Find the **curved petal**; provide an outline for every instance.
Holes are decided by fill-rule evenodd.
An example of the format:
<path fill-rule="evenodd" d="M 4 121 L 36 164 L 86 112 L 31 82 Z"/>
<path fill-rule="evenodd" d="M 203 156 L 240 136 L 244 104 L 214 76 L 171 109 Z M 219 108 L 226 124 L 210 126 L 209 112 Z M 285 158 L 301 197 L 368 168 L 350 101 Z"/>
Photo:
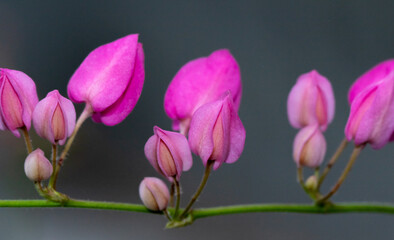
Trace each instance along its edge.
<path fill-rule="evenodd" d="M 115 103 L 124 92 L 130 81 L 130 77 L 134 71 L 136 50 L 138 41 L 138 34 L 132 34 L 112 42 L 101 46 L 92 51 L 85 59 L 70 79 L 68 86 L 68 94 L 71 100 L 78 103 L 83 102 L 88 102 L 96 113 L 102 111 Z"/>
<path fill-rule="evenodd" d="M 365 89 L 372 84 L 374 84 L 382 79 L 386 77 L 393 71 L 394 71 L 394 59 L 390 59 L 385 61 L 384 61 L 376 65 L 361 76 L 354 82 L 349 91 L 348 96 L 348 100 L 351 104 L 356 97 L 356 96 Z"/>
<path fill-rule="evenodd" d="M 233 94 L 233 98 L 237 112 L 240 104 L 242 91 L 240 71 L 239 67 L 235 59 L 227 49 L 222 49 L 214 52 L 209 56 L 196 59 L 189 62 L 179 70 L 170 84 L 165 95 L 164 104 L 165 111 L 168 116 L 175 121 L 178 122 L 184 119 L 191 118 L 193 114 L 198 108 L 206 103 L 217 100 L 225 91 L 230 90 Z M 173 126 L 177 127 L 177 123 Z"/>
<path fill-rule="evenodd" d="M 35 108 L 33 112 L 33 124 L 36 131 L 39 136 L 48 140 L 53 144 L 55 144 L 54 135 L 53 131 L 51 126 L 52 126 L 51 122 L 53 114 L 58 103 L 58 98 L 56 94 L 57 90 L 56 90 L 47 94 L 47 96 L 38 103 Z"/>
<path fill-rule="evenodd" d="M 110 106 L 106 109 L 101 112 L 96 112 L 93 116 L 93 120 L 97 122 L 101 122 L 108 126 L 112 126 L 117 124 L 124 120 L 131 112 L 134 108 L 141 94 L 144 82 L 145 75 L 144 66 L 144 55 L 143 51 L 142 44 L 138 43 L 137 53 L 134 64 L 133 72 L 130 76 L 128 85 L 124 92 L 114 104 Z"/>
<path fill-rule="evenodd" d="M 154 135 L 149 138 L 144 147 L 144 149 L 145 155 L 148 160 L 155 170 L 161 174 L 163 174 L 162 171 L 161 171 L 157 161 L 157 143 L 159 140 L 159 138 L 155 135 Z"/>

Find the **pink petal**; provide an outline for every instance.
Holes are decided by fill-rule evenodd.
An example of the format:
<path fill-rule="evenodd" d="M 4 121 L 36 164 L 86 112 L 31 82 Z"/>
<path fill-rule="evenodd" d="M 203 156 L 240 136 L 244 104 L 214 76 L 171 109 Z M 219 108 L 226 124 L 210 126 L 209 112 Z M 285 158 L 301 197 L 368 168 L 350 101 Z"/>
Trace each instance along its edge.
<path fill-rule="evenodd" d="M 87 102 L 93 107 L 93 111 L 98 112 L 102 111 L 115 103 L 124 92 L 130 81 L 130 77 L 133 73 L 135 64 L 135 58 L 138 40 L 138 34 L 132 34 L 112 42 L 99 47 L 91 52 L 82 63 L 71 78 L 68 87 L 68 94 L 71 100 L 77 102 Z"/>
<path fill-rule="evenodd" d="M 349 103 L 352 103 L 356 96 L 365 89 L 372 84 L 373 84 L 389 75 L 393 70 L 394 72 L 394 59 L 389 59 L 378 64 L 369 70 L 361 76 L 354 82 L 349 91 L 348 97 Z"/>
<path fill-rule="evenodd" d="M 149 138 L 145 145 L 144 149 L 145 155 L 148 160 L 157 172 L 162 173 L 158 164 L 157 157 L 157 144 L 159 140 L 159 138 L 155 135 L 153 135 L 153 136 Z"/>
<path fill-rule="evenodd" d="M 141 94 L 143 86 L 145 76 L 144 65 L 144 55 L 143 51 L 142 44 L 138 43 L 137 54 L 134 62 L 133 73 L 129 75 L 129 82 L 127 87 L 124 92 L 115 103 L 114 103 L 106 109 L 101 112 L 94 113 L 93 120 L 97 122 L 101 122 L 106 125 L 111 126 L 115 125 L 119 123 L 125 119 L 131 112 L 134 108 Z"/>

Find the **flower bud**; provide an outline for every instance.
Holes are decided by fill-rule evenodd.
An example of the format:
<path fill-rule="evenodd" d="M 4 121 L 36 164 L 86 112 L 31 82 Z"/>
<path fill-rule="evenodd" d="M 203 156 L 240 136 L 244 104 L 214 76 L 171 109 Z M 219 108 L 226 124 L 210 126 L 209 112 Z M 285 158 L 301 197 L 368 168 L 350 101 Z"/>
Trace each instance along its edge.
<path fill-rule="evenodd" d="M 305 183 L 305 187 L 310 191 L 312 192 L 316 191 L 318 183 L 317 179 L 315 175 L 310 176 L 308 179 L 307 179 Z"/>
<path fill-rule="evenodd" d="M 76 117 L 75 109 L 71 101 L 61 96 L 57 90 L 55 90 L 47 94 L 47 96 L 38 103 L 33 113 L 33 123 L 36 131 L 38 135 L 49 140 L 52 144 L 56 144 L 58 141 L 60 145 L 63 145 L 68 137 L 74 132 Z"/>
<path fill-rule="evenodd" d="M 288 117 L 291 125 L 295 128 L 299 129 L 300 128 L 317 123 L 324 132 L 326 130 L 328 125 L 333 120 L 335 109 L 335 100 L 331 84 L 325 77 L 319 74 L 316 70 L 312 70 L 311 72 L 301 75 L 291 90 L 288 97 L 287 106 Z"/>
<path fill-rule="evenodd" d="M 293 156 L 294 160 L 297 165 L 297 167 L 304 166 L 312 168 L 315 168 L 321 165 L 322 161 L 323 162 L 326 151 L 326 142 L 324 137 L 319 127 L 320 126 L 316 124 L 304 128 L 299 131 L 295 138 L 293 146 Z"/>
<path fill-rule="evenodd" d="M 51 164 L 48 159 L 44 156 L 44 152 L 41 149 L 37 148 L 37 149 L 30 153 L 27 157 L 24 164 L 24 168 L 26 176 L 32 181 L 42 181 L 48 179 L 52 174 L 53 169 Z"/>
<path fill-rule="evenodd" d="M 148 139 L 145 145 L 144 152 L 146 157 L 150 163 L 158 172 L 162 174 L 166 177 L 171 181 L 175 177 L 178 181 L 183 171 L 188 171 L 191 167 L 193 162 L 191 153 L 186 137 L 180 133 L 167 131 L 161 129 L 155 125 L 154 130 L 154 135 Z"/>
<path fill-rule="evenodd" d="M 232 98 L 230 92 L 227 92 L 222 99 L 203 105 L 195 112 L 191 121 L 189 136 L 189 143 L 191 150 L 201 158 L 206 167 L 208 160 L 215 161 L 213 168 L 215 171 L 223 163 L 233 163 L 239 158 L 243 150 L 246 136 L 245 130 L 241 121 L 237 113 L 232 104 Z"/>
<path fill-rule="evenodd" d="M 389 62 L 387 61 L 371 70 L 357 80 L 353 85 L 349 93 L 349 101 L 351 101 L 350 115 L 345 128 L 345 134 L 348 140 L 354 140 L 356 145 L 360 145 L 370 143 L 373 149 L 379 149 L 381 148 L 390 141 L 394 140 L 394 69 L 394 61 L 391 62 L 391 68 L 386 66 Z M 365 85 L 360 84 L 365 82 Z M 370 79 L 367 78 L 369 75 Z"/>
<path fill-rule="evenodd" d="M 165 112 L 173 121 L 173 129 L 178 130 L 185 135 L 187 134 L 190 124 L 191 119 L 195 111 L 201 106 L 209 102 L 215 101 L 219 98 L 228 90 L 232 91 L 235 111 L 238 111 L 240 103 L 242 91 L 240 71 L 239 67 L 235 59 L 227 49 L 222 49 L 214 52 L 209 56 L 196 59 L 189 62 L 180 69 L 170 84 L 165 95 L 164 104 Z"/>
<path fill-rule="evenodd" d="M 35 83 L 31 78 L 22 72 L 15 70 L 0 68 L 0 130 L 10 130 L 15 136 L 20 137 L 19 128 L 26 127 L 29 131 L 31 124 L 32 113 L 38 101 Z"/>
<path fill-rule="evenodd" d="M 145 206 L 149 209 L 153 211 L 162 211 L 166 209 L 169 201 L 170 195 L 167 187 L 163 181 L 157 178 L 153 177 L 145 177 L 143 181 L 141 183 L 139 187 L 139 194 L 142 201 Z"/>
<path fill-rule="evenodd" d="M 144 56 L 142 44 L 138 42 L 138 34 L 132 34 L 112 42 L 99 47 L 91 52 L 82 63 L 71 78 L 68 85 L 68 95 L 73 102 L 79 103 L 84 102 L 90 105 L 93 111 L 93 120 L 100 123 L 110 126 L 116 125 L 125 119 L 131 112 L 135 106 L 141 94 L 145 76 L 144 67 Z"/>

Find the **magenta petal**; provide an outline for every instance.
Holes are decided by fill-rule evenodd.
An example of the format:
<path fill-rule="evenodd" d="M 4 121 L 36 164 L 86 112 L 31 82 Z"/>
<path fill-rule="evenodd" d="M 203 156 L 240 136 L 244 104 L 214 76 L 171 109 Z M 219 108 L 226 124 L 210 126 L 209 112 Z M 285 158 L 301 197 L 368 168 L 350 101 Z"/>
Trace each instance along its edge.
<path fill-rule="evenodd" d="M 233 163 L 238 160 L 241 155 L 243 151 L 246 137 L 246 132 L 241 120 L 238 115 L 234 112 L 232 112 L 231 115 L 230 145 L 229 149 L 229 153 L 227 159 L 224 161 L 227 163 Z"/>
<path fill-rule="evenodd" d="M 237 112 L 240 104 L 242 89 L 240 71 L 239 67 L 235 59 L 227 49 L 214 51 L 210 56 L 196 59 L 189 62 L 180 69 L 172 81 L 167 90 L 164 101 L 164 106 L 166 113 L 174 122 L 174 129 L 178 129 L 180 122 L 186 120 L 184 126 L 180 126 L 182 131 L 189 128 L 188 124 L 195 111 L 201 106 L 206 103 L 217 100 L 225 91 L 230 90 L 232 93 Z"/>
<path fill-rule="evenodd" d="M 120 95 L 122 95 L 129 83 L 130 77 L 134 71 L 136 50 L 138 41 L 138 34 L 132 34 L 112 42 L 99 47 L 91 52 L 82 63 L 71 78 L 68 87 L 68 94 L 71 100 L 79 103 L 86 102 L 90 104 L 95 112 L 99 112 L 105 109 L 117 101 Z"/>
<path fill-rule="evenodd" d="M 394 71 L 394 59 L 389 59 L 378 64 L 369 70 L 361 76 L 354 82 L 349 91 L 348 98 L 350 104 L 355 99 L 358 94 L 372 84 L 374 84 L 382 79 L 386 77 L 393 71 Z"/>
<path fill-rule="evenodd" d="M 144 149 L 145 155 L 149 162 L 154 168 L 157 172 L 162 173 L 159 167 L 157 160 L 157 143 L 159 139 L 158 138 L 156 135 L 154 135 L 150 137 L 146 143 Z"/>
<path fill-rule="evenodd" d="M 55 144 L 54 135 L 51 126 L 51 121 L 53 114 L 54 111 L 58 103 L 58 101 L 57 96 L 53 94 L 53 92 L 49 93 L 48 93 L 47 97 L 46 97 L 37 104 L 33 113 L 33 124 L 36 131 L 39 136 L 44 138 L 48 140 L 53 144 Z"/>
<path fill-rule="evenodd" d="M 111 126 L 115 125 L 119 123 L 125 119 L 131 112 L 134 108 L 141 94 L 143 86 L 145 76 L 144 65 L 144 55 L 143 51 L 142 44 L 139 43 L 133 69 L 133 73 L 130 75 L 131 77 L 128 85 L 121 97 L 112 105 L 108 108 L 100 112 L 94 113 L 93 118 L 96 122 L 101 122 L 106 125 Z"/>
<path fill-rule="evenodd" d="M 75 108 L 72 102 L 68 99 L 64 97 L 59 94 L 59 102 L 63 112 L 66 113 L 63 115 L 65 115 L 67 130 L 67 136 L 69 137 L 73 132 L 75 128 L 76 120 L 76 113 Z"/>

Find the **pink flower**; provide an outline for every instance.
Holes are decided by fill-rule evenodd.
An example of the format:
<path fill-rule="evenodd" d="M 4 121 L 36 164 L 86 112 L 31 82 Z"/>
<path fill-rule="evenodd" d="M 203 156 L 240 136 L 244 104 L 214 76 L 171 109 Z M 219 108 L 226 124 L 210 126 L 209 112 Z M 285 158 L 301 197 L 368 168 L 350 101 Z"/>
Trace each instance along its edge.
<path fill-rule="evenodd" d="M 10 130 L 15 136 L 20 137 L 19 128 L 26 127 L 29 131 L 31 124 L 32 113 L 36 104 L 37 104 L 38 100 L 35 83 L 29 76 L 22 72 L 15 70 L 0 68 L 0 130 Z"/>
<path fill-rule="evenodd" d="M 378 64 L 368 71 L 361 76 L 354 82 L 349 91 L 348 97 L 349 103 L 352 103 L 356 96 L 366 88 L 371 85 L 383 79 L 393 72 L 394 70 L 394 59 L 389 59 Z"/>
<path fill-rule="evenodd" d="M 189 133 L 189 144 L 193 153 L 198 154 L 206 167 L 208 160 L 215 161 L 213 168 L 216 170 L 223 163 L 234 163 L 240 156 L 244 147 L 246 133 L 242 123 L 232 103 L 232 98 L 230 93 L 226 91 L 226 94 L 219 100 L 201 106 L 194 114 L 191 123 Z"/>
<path fill-rule="evenodd" d="M 389 68 L 383 67 L 379 66 L 374 68 L 374 75 L 371 70 L 358 79 L 361 83 L 354 83 L 349 93 L 349 99 L 351 103 L 350 115 L 345 130 L 345 134 L 348 140 L 354 140 L 355 144 L 358 145 L 369 143 L 373 149 L 379 149 L 381 148 L 390 141 L 394 140 L 394 71 L 394 67 L 388 74 L 387 72 Z M 368 80 L 365 76 L 372 76 L 372 78 Z M 382 73 L 377 72 L 380 69 Z M 378 76 L 382 77 L 379 80 Z M 363 83 L 366 85 L 361 85 Z"/>
<path fill-rule="evenodd" d="M 167 187 L 163 181 L 157 178 L 153 177 L 147 177 L 140 183 L 139 190 L 139 194 L 142 201 L 145 206 L 149 209 L 153 211 L 162 211 L 166 209 L 169 201 L 170 195 Z"/>
<path fill-rule="evenodd" d="M 156 126 L 154 128 L 154 135 L 148 139 L 145 145 L 145 155 L 148 160 L 153 167 L 171 181 L 173 177 L 179 180 L 182 171 L 188 171 L 191 167 L 193 162 L 192 157 L 189 146 L 187 140 L 185 136 L 179 133 L 167 131 L 163 130 Z"/>
<path fill-rule="evenodd" d="M 52 175 L 53 169 L 51 164 L 47 158 L 45 157 L 44 152 L 40 149 L 38 148 L 29 154 L 26 159 L 24 164 L 24 168 L 26 176 L 32 181 L 42 181 L 47 179 Z"/>
<path fill-rule="evenodd" d="M 165 112 L 173 121 L 173 129 L 178 130 L 185 135 L 187 134 L 190 124 L 191 119 L 194 113 L 198 108 L 206 103 L 217 100 L 225 91 L 230 90 L 233 94 L 234 107 L 237 112 L 240 104 L 242 91 L 240 71 L 239 67 L 235 59 L 227 49 L 214 51 L 210 56 L 196 59 L 189 62 L 180 69 L 170 84 L 165 95 L 164 104 Z"/>
<path fill-rule="evenodd" d="M 301 75 L 291 90 L 288 97 L 287 106 L 288 117 L 291 125 L 295 128 L 302 128 L 306 126 L 315 124 L 315 123 L 319 124 L 322 130 L 325 131 L 329 123 L 333 120 L 335 109 L 335 100 L 331 84 L 325 77 L 319 74 L 316 70 L 312 70 L 311 72 Z"/>
<path fill-rule="evenodd" d="M 68 87 L 68 94 L 71 100 L 77 103 L 85 102 L 86 104 L 90 105 L 93 111 L 93 120 L 104 124 L 110 126 L 116 125 L 125 119 L 131 112 L 135 106 L 140 96 L 142 89 L 145 75 L 144 68 L 144 55 L 141 43 L 138 43 L 138 34 L 132 34 L 112 42 L 99 47 L 91 52 L 82 63 L 71 78 Z"/>
<path fill-rule="evenodd" d="M 315 168 L 321 165 L 322 161 L 323 162 L 326 151 L 326 142 L 321 130 L 317 124 L 314 124 L 301 129 L 294 139 L 293 150 L 293 158 L 298 167 L 302 166 L 306 166 L 311 168 Z"/>
<path fill-rule="evenodd" d="M 33 113 L 33 123 L 35 128 L 38 135 L 48 140 L 53 144 L 57 144 L 57 142 L 61 145 L 63 145 L 68 137 L 74 132 L 76 117 L 75 109 L 71 101 L 61 96 L 57 90 L 55 90 L 47 94 L 47 96 L 38 103 Z"/>

